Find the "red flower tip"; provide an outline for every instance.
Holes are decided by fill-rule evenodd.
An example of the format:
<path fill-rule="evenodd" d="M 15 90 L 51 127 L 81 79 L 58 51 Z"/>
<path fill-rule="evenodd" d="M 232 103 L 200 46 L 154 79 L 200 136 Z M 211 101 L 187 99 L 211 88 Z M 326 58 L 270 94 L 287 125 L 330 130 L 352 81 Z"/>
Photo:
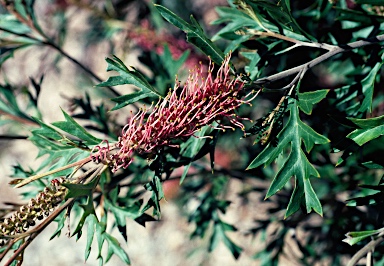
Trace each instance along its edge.
<path fill-rule="evenodd" d="M 244 119 L 236 115 L 235 110 L 243 104 L 249 104 L 259 94 L 253 91 L 244 97 L 240 97 L 244 82 L 237 78 L 233 78 L 230 74 L 230 69 L 229 64 L 230 56 L 227 56 L 217 73 L 216 76 L 212 76 L 214 64 L 211 61 L 208 68 L 208 73 L 204 73 L 203 67 L 197 68 L 191 71 L 185 83 L 182 88 L 178 82 L 173 90 L 170 90 L 164 99 L 160 99 L 158 103 L 153 107 L 151 112 L 147 116 L 147 108 L 140 109 L 138 113 L 130 118 L 126 126 L 124 127 L 116 145 L 117 151 L 113 154 L 107 142 L 107 147 L 96 146 L 97 152 L 93 152 L 91 156 L 97 162 L 103 162 L 111 165 L 114 172 L 121 168 L 125 168 L 132 164 L 134 153 L 152 153 L 162 146 L 172 146 L 172 139 L 192 136 L 205 125 L 212 126 L 213 122 L 218 122 L 214 128 L 224 131 L 238 127 L 244 131 L 244 126 L 240 121 Z M 227 118 L 233 126 L 224 125 L 221 122 L 223 118 Z"/>

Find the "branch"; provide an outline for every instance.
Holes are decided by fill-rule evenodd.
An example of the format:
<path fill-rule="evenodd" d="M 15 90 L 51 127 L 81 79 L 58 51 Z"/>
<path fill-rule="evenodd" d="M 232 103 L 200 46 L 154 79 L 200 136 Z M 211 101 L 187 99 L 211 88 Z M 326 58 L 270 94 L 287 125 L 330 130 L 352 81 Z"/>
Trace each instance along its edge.
<path fill-rule="evenodd" d="M 31 119 L 26 118 L 15 115 L 4 111 L 0 110 L 0 115 L 3 115 L 14 121 L 27 125 L 34 126 L 38 125 L 39 124 L 35 121 Z"/>
<path fill-rule="evenodd" d="M 27 34 L 18 33 L 11 30 L 0 27 L 0 31 L 2 31 L 21 37 L 27 38 L 43 45 L 49 46 L 50 47 L 54 49 L 62 55 L 82 69 L 88 74 L 92 77 L 99 82 L 100 82 L 104 81 L 99 77 L 87 67 L 71 56 L 61 48 L 55 43 L 49 39 L 43 34 L 39 31 L 39 32 L 45 40 L 43 41 L 37 38 Z M 109 86 L 106 87 L 116 96 L 120 96 L 120 95 L 116 90 Z"/>
<path fill-rule="evenodd" d="M 20 183 L 16 184 L 15 188 L 19 188 L 27 184 L 46 176 L 51 175 L 53 174 L 73 167 L 80 166 L 80 167 L 89 162 L 93 159 L 89 157 L 86 158 L 71 164 L 55 169 L 52 170 L 44 173 L 35 175 L 30 177 L 26 179 L 23 179 Z"/>
<path fill-rule="evenodd" d="M 67 200 L 64 204 L 57 209 L 46 219 L 34 229 L 35 233 L 31 234 L 29 238 L 16 250 L 12 256 L 4 265 L 4 266 L 8 266 L 18 257 L 20 253 L 24 251 L 41 232 L 67 207 L 74 202 L 75 198 L 72 198 Z"/>
<path fill-rule="evenodd" d="M 329 50 L 329 51 L 333 49 L 338 46 L 330 45 L 325 43 L 309 42 L 300 41 L 278 33 L 272 32 L 264 32 L 257 30 L 247 29 L 248 33 L 255 35 L 261 36 L 272 37 L 290 42 L 294 43 L 295 45 L 287 49 L 290 50 L 300 46 L 304 46 Z"/>
<path fill-rule="evenodd" d="M 86 72 L 87 73 L 96 80 L 101 83 L 103 80 L 99 77 L 93 72 L 88 68 L 77 60 L 71 56 L 56 44 L 53 42 L 49 40 L 47 40 L 41 43 L 49 46 L 57 51 L 69 60 L 71 61 Z M 113 88 L 109 86 L 105 86 L 116 96 L 120 96 L 120 94 Z"/>
<path fill-rule="evenodd" d="M 14 135 L 0 135 L 0 141 L 3 140 L 7 141 L 12 140 L 23 140 L 28 139 L 28 136 Z"/>
<path fill-rule="evenodd" d="M 29 237 L 14 253 L 4 266 L 9 266 L 32 242 L 60 213 L 69 206 L 74 203 L 76 198 L 70 198 L 50 215 L 40 224 L 35 228 L 27 233 L 18 235 L 16 239 L 12 240 L 8 245 L 7 249 L 1 254 L 0 261 L 11 248 L 14 243 L 25 237 L 29 235 Z M 109 167 L 106 165 L 101 165 L 91 169 L 79 177 L 75 183 L 79 183 L 88 184 L 94 180 L 94 178 L 100 177 L 101 173 Z"/>
<path fill-rule="evenodd" d="M 267 77 L 259 79 L 253 82 L 254 85 L 262 85 L 270 83 L 284 78 L 298 73 L 304 69 L 309 69 L 337 54 L 348 51 L 354 49 L 384 41 L 384 34 L 366 40 L 362 40 L 354 42 L 344 45 L 335 46 L 326 53 L 306 63 L 301 65 Z"/>
<path fill-rule="evenodd" d="M 377 236 L 379 237 L 371 241 L 367 244 L 354 255 L 348 263 L 347 266 L 353 266 L 357 264 L 359 260 L 363 257 L 369 252 L 371 251 L 382 242 L 384 241 L 384 232 L 382 232 Z"/>

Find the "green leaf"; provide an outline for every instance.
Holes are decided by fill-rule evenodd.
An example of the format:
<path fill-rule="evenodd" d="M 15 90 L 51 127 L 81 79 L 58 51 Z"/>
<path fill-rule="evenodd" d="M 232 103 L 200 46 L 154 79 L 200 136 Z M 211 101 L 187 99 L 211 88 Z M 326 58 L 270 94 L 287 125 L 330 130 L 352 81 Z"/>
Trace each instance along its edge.
<path fill-rule="evenodd" d="M 102 140 L 95 137 L 90 134 L 81 126 L 70 116 L 63 110 L 62 111 L 66 120 L 52 123 L 54 126 L 73 136 L 77 137 L 80 141 L 85 143 L 89 145 L 94 145 L 98 144 L 102 142 Z"/>
<path fill-rule="evenodd" d="M 346 238 L 342 240 L 343 242 L 347 243 L 352 246 L 353 245 L 368 237 L 377 235 L 378 234 L 382 232 L 383 232 L 384 229 L 382 227 L 381 229 L 364 231 L 354 232 L 350 232 L 346 234 Z"/>
<path fill-rule="evenodd" d="M 35 122 L 33 118 L 28 114 L 20 107 L 16 97 L 15 91 L 16 89 L 7 84 L 8 85 L 0 85 L 0 111 L 2 111 L 7 114 L 10 114 L 17 117 L 28 120 L 32 122 Z M 0 51 L 1 53 L 1 49 L 0 47 Z"/>
<path fill-rule="evenodd" d="M 140 209 L 140 205 L 138 204 L 133 205 L 129 207 L 120 207 L 106 199 L 105 202 L 105 209 L 106 209 L 113 213 L 116 221 L 119 226 L 125 226 L 126 224 L 126 220 L 127 218 L 131 219 L 135 219 L 139 217 L 141 214 Z"/>
<path fill-rule="evenodd" d="M 76 198 L 84 196 L 90 196 L 92 193 L 94 189 L 97 184 L 98 179 L 95 179 L 95 180 L 88 184 L 81 184 L 65 183 L 61 184 L 65 187 L 68 188 L 68 193 L 67 193 L 65 198 L 67 199 L 70 198 Z"/>
<path fill-rule="evenodd" d="M 190 53 L 190 51 L 188 50 L 184 52 L 183 53 L 178 59 L 173 59 L 172 53 L 169 49 L 168 45 L 164 45 L 164 51 L 162 55 L 160 55 L 160 58 L 168 74 L 172 78 L 176 76 L 181 66 L 184 64 L 188 57 Z"/>
<path fill-rule="evenodd" d="M 284 34 L 286 36 L 302 41 L 315 40 L 313 37 L 303 31 L 290 13 L 290 9 L 289 4 L 282 2 L 284 3 L 278 5 L 267 1 L 254 1 L 249 5 L 243 1 L 237 1 L 237 8 L 233 8 L 225 7 L 217 9 L 220 18 L 213 23 L 216 24 L 220 24 L 224 22 L 228 24 L 216 34 L 212 40 L 216 40 L 220 37 L 226 38 L 225 35 L 229 35 L 232 36 L 241 32 L 244 34 L 249 34 L 251 38 L 255 36 L 251 31 L 260 31 L 265 32 L 266 30 Z M 266 18 L 260 14 L 265 14 L 266 10 L 272 18 L 273 23 L 270 21 L 270 17 Z"/>
<path fill-rule="evenodd" d="M 41 157 L 44 155 L 49 155 L 41 164 L 38 171 L 50 165 L 50 169 L 63 166 L 72 162 L 78 160 L 85 158 L 89 156 L 89 151 L 79 146 L 65 137 L 60 133 L 52 127 L 45 124 L 41 121 L 37 119 L 35 119 L 41 127 L 37 129 L 32 130 L 32 135 L 28 138 L 33 144 L 39 148 L 39 151 L 37 157 Z M 62 171 L 52 176 L 65 175 L 73 170 L 69 169 L 68 170 Z"/>
<path fill-rule="evenodd" d="M 87 223 L 87 238 L 85 251 L 84 255 L 86 261 L 88 259 L 91 251 L 91 246 L 94 238 L 96 235 L 98 251 L 98 257 L 102 266 L 104 264 L 104 260 L 101 254 L 103 246 L 106 240 L 108 244 L 107 255 L 105 261 L 105 263 L 109 261 L 111 257 L 115 254 L 120 257 L 125 264 L 130 264 L 129 258 L 127 254 L 120 245 L 118 241 L 112 236 L 106 232 L 106 226 L 107 214 L 103 215 L 100 222 L 94 213 L 87 213 L 85 217 L 83 214 L 84 219 L 83 224 Z"/>
<path fill-rule="evenodd" d="M 324 89 L 325 90 L 320 90 L 302 93 L 298 93 L 298 98 L 299 100 L 298 105 L 301 110 L 305 113 L 309 115 L 312 113 L 313 106 L 317 103 L 324 99 L 329 91 Z"/>
<path fill-rule="evenodd" d="M 225 231 L 228 231 L 228 228 L 235 228 L 221 221 L 217 221 L 214 226 L 214 230 L 212 235 L 210 239 L 210 243 L 209 250 L 210 252 L 214 250 L 217 247 L 218 243 L 222 241 L 225 245 L 231 252 L 235 259 L 238 259 L 243 249 L 234 243 L 225 233 Z M 233 231 L 235 230 L 230 230 Z"/>
<path fill-rule="evenodd" d="M 86 200 L 86 203 L 84 204 L 78 204 L 78 205 L 83 211 L 80 218 L 74 231 L 73 231 L 71 236 L 75 236 L 76 235 L 78 240 L 82 235 L 82 231 L 83 227 L 86 222 L 87 218 L 91 215 L 95 215 L 95 210 L 93 204 L 93 200 L 92 191 L 89 191 L 88 189 L 89 194 Z"/>
<path fill-rule="evenodd" d="M 143 92 L 141 89 L 140 91 L 131 93 L 126 95 L 124 95 L 114 98 L 110 99 L 115 102 L 116 102 L 116 105 L 110 110 L 112 111 L 117 110 L 124 107 L 128 105 L 136 102 L 142 99 L 148 98 L 153 96 L 153 93 L 151 92 Z"/>
<path fill-rule="evenodd" d="M 266 198 L 270 197 L 282 189 L 291 177 L 295 176 L 295 187 L 287 208 L 286 217 L 299 210 L 301 203 L 305 206 L 308 213 L 313 210 L 322 216 L 322 208 L 320 202 L 313 189 L 309 180 L 310 176 L 319 177 L 319 173 L 308 160 L 302 149 L 303 142 L 307 153 L 311 150 L 315 144 L 325 144 L 329 142 L 327 138 L 317 133 L 310 127 L 301 121 L 299 117 L 298 105 L 295 100 L 290 107 L 290 114 L 289 119 L 286 125 L 278 135 L 278 143 L 276 147 L 271 143 L 254 159 L 248 167 L 248 169 L 255 168 L 263 164 L 267 165 L 271 163 L 285 150 L 290 149 L 290 152 L 284 164 L 274 178 L 267 193 Z"/>
<path fill-rule="evenodd" d="M 384 115 L 381 116 L 372 118 L 365 119 L 351 118 L 347 118 L 355 124 L 362 129 L 369 129 L 380 126 L 384 124 Z"/>
<path fill-rule="evenodd" d="M 198 48 L 205 54 L 211 58 L 216 64 L 221 65 L 224 60 L 224 55 L 222 51 L 205 35 L 202 29 L 198 23 L 192 15 L 190 18 L 191 24 L 188 23 L 174 13 L 168 9 L 160 5 L 155 5 L 155 6 L 162 16 L 169 22 L 179 28 L 187 34 L 187 41 L 193 44 Z"/>
<path fill-rule="evenodd" d="M 358 197 L 352 198 L 347 200 L 347 206 L 362 206 L 375 205 L 379 205 L 383 204 L 383 197 L 384 185 L 370 186 L 364 185 L 366 186 L 360 186 L 363 188 L 375 190 L 377 190 L 380 192 L 373 193 L 368 195 L 364 195 L 360 197 Z"/>
<path fill-rule="evenodd" d="M 150 182 L 145 185 L 144 188 L 149 191 L 153 191 L 151 197 L 143 208 L 141 212 L 143 213 L 150 208 L 153 207 L 153 214 L 159 216 L 160 218 L 161 214 L 160 202 L 164 197 L 164 193 L 162 185 L 161 180 L 158 176 L 155 175 Z"/>
<path fill-rule="evenodd" d="M 61 232 L 65 225 L 65 221 L 67 217 L 65 212 L 63 212 L 57 217 L 56 217 L 54 221 L 58 223 L 57 228 L 50 238 L 49 240 L 51 240 L 57 236 L 60 236 Z"/>
<path fill-rule="evenodd" d="M 360 4 L 368 4 L 378 6 L 384 6 L 384 0 L 355 0 L 355 3 Z"/>
<path fill-rule="evenodd" d="M 97 85 L 98 87 L 109 86 L 114 86 L 127 84 L 131 84 L 139 88 L 140 91 L 130 94 L 111 99 L 118 104 L 111 110 L 116 110 L 133 103 L 141 99 L 155 96 L 162 97 L 149 83 L 146 79 L 140 72 L 133 68 L 133 70 L 129 70 L 121 60 L 115 56 L 112 58 L 105 58 L 108 64 L 107 71 L 117 71 L 120 76 L 113 76 L 108 78 L 108 80 Z"/>
<path fill-rule="evenodd" d="M 91 215 L 88 215 L 85 221 L 85 222 L 87 225 L 87 238 L 84 256 L 86 261 L 88 260 L 91 250 L 91 246 L 94 238 L 95 232 L 95 227 L 98 222 L 98 221 L 97 217 L 93 214 L 89 214 Z"/>
<path fill-rule="evenodd" d="M 290 0 L 284 0 L 283 2 L 282 0 L 278 6 L 281 6 L 281 10 L 285 13 L 288 18 L 289 22 L 290 22 L 289 25 L 291 25 L 295 32 L 300 33 L 304 36 L 304 35 L 309 39 L 313 41 L 317 41 L 316 40 L 313 36 L 310 35 L 301 28 L 299 24 L 296 20 L 294 16 L 293 17 L 292 12 L 290 4 Z M 283 23 L 284 26 L 287 23 Z"/>
<path fill-rule="evenodd" d="M 382 116 L 373 118 L 363 119 L 347 118 L 350 120 L 358 126 L 361 128 L 357 129 L 346 136 L 351 139 L 361 146 L 370 141 L 377 138 L 382 135 L 384 135 L 384 115 Z"/>
<path fill-rule="evenodd" d="M 380 72 L 382 66 L 384 62 L 384 52 L 381 57 L 382 61 L 377 63 L 376 64 L 369 73 L 361 82 L 362 87 L 362 91 L 364 95 L 364 99 L 359 110 L 361 112 L 365 112 L 367 111 L 371 113 L 372 111 L 372 100 L 373 96 L 374 86 L 376 79 Z"/>
<path fill-rule="evenodd" d="M 0 14 L 0 27 L 3 28 L 10 30 L 15 33 L 20 34 L 26 34 L 31 32 L 31 30 L 27 25 L 22 23 L 12 15 L 10 14 Z M 1 36 L 9 34 L 10 33 L 0 32 Z"/>
<path fill-rule="evenodd" d="M 114 254 L 118 256 L 126 265 L 129 265 L 130 264 L 130 260 L 127 254 L 124 250 L 120 245 L 116 238 L 115 238 L 109 234 L 105 233 L 104 232 L 105 240 L 106 240 L 108 244 L 108 248 L 106 260 L 105 262 L 108 262 L 112 255 Z"/>
<path fill-rule="evenodd" d="M 201 138 L 213 130 L 208 126 L 204 126 L 199 132 L 195 134 L 197 136 L 195 137 L 191 137 L 185 142 L 180 145 L 181 149 L 181 153 L 180 153 L 182 156 L 190 159 L 190 163 L 184 166 L 184 168 L 182 176 L 181 176 L 179 184 L 182 184 L 187 174 L 192 162 L 197 154 L 198 154 L 203 145 L 204 145 L 205 139 Z"/>
<path fill-rule="evenodd" d="M 258 28 L 258 23 L 254 20 L 247 14 L 237 9 L 232 8 L 228 7 L 219 7 L 215 8 L 215 9 L 220 18 L 213 22 L 214 25 L 219 24 L 225 23 L 227 24 L 212 37 L 212 41 L 216 41 L 222 37 L 226 34 L 230 33 L 234 33 L 236 31 L 245 27 Z"/>
<path fill-rule="evenodd" d="M 361 164 L 369 169 L 383 169 L 384 167 L 384 166 L 371 161 L 366 162 L 363 163 Z"/>
<path fill-rule="evenodd" d="M 44 123 L 40 120 L 38 118 L 34 118 L 34 120 L 41 126 L 39 127 L 41 128 L 32 130 L 32 134 L 35 135 L 39 135 L 47 138 L 48 139 L 55 140 L 57 141 L 63 139 L 63 138 L 62 134 L 52 127 Z"/>
<path fill-rule="evenodd" d="M 249 74 L 251 80 L 254 80 L 259 72 L 260 72 L 258 67 L 257 66 L 261 59 L 260 55 L 255 51 L 256 52 L 242 52 L 241 54 L 245 57 L 250 60 L 249 64 L 245 67 L 245 71 Z"/>
<path fill-rule="evenodd" d="M 337 20 L 350 22 L 350 21 L 354 22 L 358 22 L 362 24 L 362 25 L 371 26 L 373 22 L 374 23 L 383 23 L 384 21 L 384 17 L 379 15 L 373 14 L 371 13 L 369 14 L 365 12 L 349 9 L 337 7 L 337 6 L 332 7 L 337 11 L 339 12 L 339 16 L 338 16 Z"/>

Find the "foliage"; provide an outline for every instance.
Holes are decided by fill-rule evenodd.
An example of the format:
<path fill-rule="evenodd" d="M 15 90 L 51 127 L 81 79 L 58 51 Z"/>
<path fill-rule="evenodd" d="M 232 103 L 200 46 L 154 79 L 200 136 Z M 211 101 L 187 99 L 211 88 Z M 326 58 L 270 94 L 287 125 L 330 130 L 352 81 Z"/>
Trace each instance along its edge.
<path fill-rule="evenodd" d="M 380 207 L 383 202 L 384 96 L 382 75 L 384 30 L 384 1 L 282 1 L 230 0 L 214 7 L 218 17 L 207 26 L 202 9 L 186 9 L 187 5 L 196 7 L 198 1 L 157 1 L 155 5 L 146 1 L 68 1 L 52 1 L 48 8 L 34 1 L 0 1 L 0 65 L 1 69 L 0 96 L 0 125 L 4 133 L 0 139 L 33 143 L 40 162 L 14 165 L 11 185 L 16 188 L 25 186 L 24 196 L 29 204 L 7 203 L 8 207 L 0 210 L 0 260 L 6 260 L 6 265 L 22 264 L 24 250 L 53 220 L 58 225 L 51 238 L 60 237 L 68 221 L 73 231 L 67 234 L 78 239 L 86 233 L 84 259 L 88 260 L 93 249 L 101 266 L 115 255 L 126 265 L 132 262 L 125 248 L 128 241 L 130 219 L 145 227 L 148 223 L 163 220 L 163 207 L 173 202 L 178 206 L 179 216 L 166 218 L 187 221 L 195 227 L 190 233 L 191 241 L 207 240 L 206 250 L 211 253 L 222 243 L 241 264 L 276 265 L 285 261 L 305 265 L 339 265 L 348 260 L 354 266 L 366 255 L 367 265 L 372 261 L 379 262 L 384 248 L 383 217 Z M 62 121 L 50 122 L 41 101 L 46 90 L 56 91 L 43 83 L 50 75 L 63 75 L 62 60 L 76 68 L 70 79 L 76 90 L 76 96 L 64 95 L 67 103 L 62 109 Z M 88 29 L 84 43 L 84 58 L 77 59 L 66 52 L 66 41 L 69 36 L 72 9 L 84 12 Z M 44 53 L 34 76 L 14 81 L 12 69 L 20 58 L 35 58 L 38 53 Z M 91 53 L 93 58 L 105 57 L 108 78 L 98 77 L 95 63 L 86 60 Z M 178 197 L 168 199 L 167 188 L 176 179 L 178 184 Z M 93 47 L 109 45 L 108 52 L 94 53 Z M 300 254 L 286 254 L 293 245 Z M 249 246 L 243 242 L 250 236 L 256 237 Z M 140 61 L 135 67 L 127 64 L 134 60 L 133 55 Z M 197 257 L 194 247 L 187 252 Z M 42 20 L 42 12 L 47 15 L 48 21 Z"/>

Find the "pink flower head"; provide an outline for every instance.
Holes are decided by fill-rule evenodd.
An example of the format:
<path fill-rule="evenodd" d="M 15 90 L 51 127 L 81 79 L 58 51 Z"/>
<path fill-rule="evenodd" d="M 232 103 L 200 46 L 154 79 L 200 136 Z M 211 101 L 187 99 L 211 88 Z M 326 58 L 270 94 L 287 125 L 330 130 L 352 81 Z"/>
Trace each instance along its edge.
<path fill-rule="evenodd" d="M 194 53 L 193 46 L 188 43 L 183 39 L 179 39 L 170 34 L 165 31 L 160 32 L 156 32 L 151 26 L 149 21 L 145 19 L 141 21 L 141 25 L 132 30 L 128 32 L 128 38 L 134 41 L 138 47 L 147 52 L 149 51 L 153 51 L 160 55 L 164 54 L 164 45 L 168 45 L 170 51 L 174 60 L 179 59 L 182 54 L 187 50 L 191 51 L 191 55 L 187 59 L 185 63 L 186 67 L 192 67 L 196 65 L 200 61 L 198 60 L 203 60 L 203 57 L 199 54 Z"/>
<path fill-rule="evenodd" d="M 116 145 L 117 152 L 111 154 L 109 148 L 98 148 L 98 152 L 92 154 L 92 158 L 96 161 L 104 161 L 108 158 L 114 172 L 121 168 L 126 168 L 132 163 L 134 153 L 151 153 L 164 146 L 172 146 L 172 139 L 192 136 L 204 126 L 211 125 L 216 121 L 218 125 L 214 128 L 225 131 L 227 128 L 235 130 L 234 126 L 238 127 L 244 130 L 244 125 L 239 121 L 244 119 L 239 117 L 234 111 L 243 104 L 249 104 L 258 95 L 254 91 L 243 97 L 240 96 L 245 82 L 231 76 L 229 64 L 230 57 L 228 55 L 214 78 L 212 73 L 214 64 L 211 62 L 208 68 L 208 73 L 204 73 L 202 66 L 191 71 L 184 86 L 176 85 L 174 90 L 170 90 L 165 98 L 160 100 L 154 107 L 150 107 L 151 113 L 147 115 L 147 109 L 142 109 L 135 115 L 130 118 L 126 126 L 124 127 Z M 233 126 L 226 126 L 221 123 L 223 118 L 228 119 Z"/>

